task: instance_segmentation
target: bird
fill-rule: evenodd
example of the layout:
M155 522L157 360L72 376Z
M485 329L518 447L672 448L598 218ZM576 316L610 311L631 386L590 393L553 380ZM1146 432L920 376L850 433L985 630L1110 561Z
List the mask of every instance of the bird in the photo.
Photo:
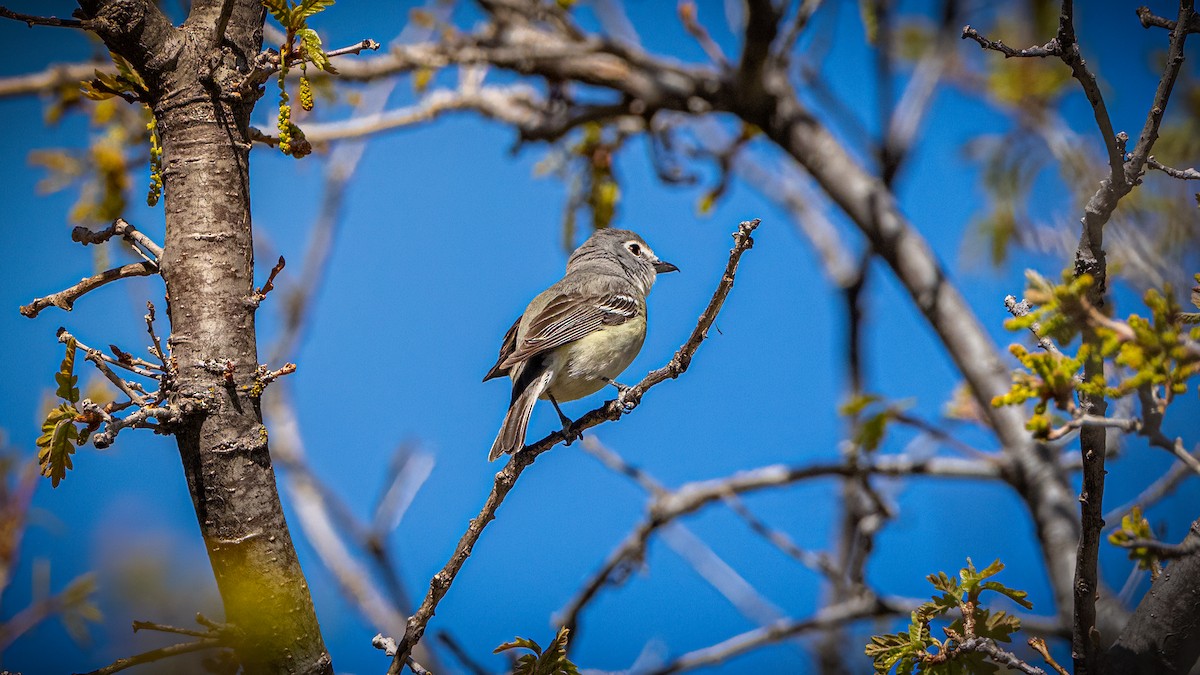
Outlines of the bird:
M512 380L512 395L507 413L489 453L489 462L523 448L530 416L538 398L551 400L565 431L572 423L558 404L588 396L611 384L621 392L628 388L614 380L638 355L646 335L647 297L659 273L677 272L679 267L659 259L641 236L629 230L606 228L597 230L569 256L564 277L534 298L504 336L498 359L482 381L507 376Z

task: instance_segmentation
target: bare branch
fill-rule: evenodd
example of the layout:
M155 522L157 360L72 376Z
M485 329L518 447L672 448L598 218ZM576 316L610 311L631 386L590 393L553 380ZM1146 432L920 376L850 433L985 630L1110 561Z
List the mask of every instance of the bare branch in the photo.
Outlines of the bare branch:
M953 649L954 652L978 652L986 655L996 664L1003 665L1026 675L1046 675L1045 671L1022 660L1014 654L1000 648L991 638L977 637L971 637L956 643Z
M0 78L0 98L6 98L47 93L63 87L77 87L80 81L92 78L96 70L111 67L111 62L97 61L71 64L52 65L43 71L10 77Z
M1061 50L1057 40L1053 39L1041 46L1033 46L1023 49L1017 49L1007 46L1001 41L988 39L982 35L974 28L968 25L963 28L961 38L974 40L983 48L999 52L1007 58L1022 57L1037 57L1060 56Z
M577 419L569 429L555 432L515 453L505 467L496 475L493 488L478 516L473 519L445 567L432 578L429 591L417 612L410 618L396 656L389 669L389 675L398 675L414 646L419 642L441 599L446 593L488 523L495 518L496 511L523 471L535 461L537 457L570 436L577 437L584 431L603 422L616 420L638 404L643 394L652 387L666 380L675 378L686 371L696 350L703 341L733 285L738 265L743 254L753 246L752 233L759 223L758 219L741 223L734 237L735 244L721 280L708 305L699 318L696 328L667 365L650 373L637 384L626 390L619 397Z
M72 240L81 243L85 246L91 244L99 244L107 241L114 236L120 236L132 244L144 247L153 258L153 262L160 260L163 254L163 248L146 235L141 232L123 218L117 218L111 225L102 230L95 232L81 226L75 227L72 232Z
M648 673L648 675L668 675L705 666L720 664L737 655L802 634L844 626L857 620L869 618L883 618L907 613L909 608L893 608L870 594L840 602L822 609L811 618L800 620L791 619L778 622L770 626L749 631L733 637L712 646L687 653Z
M1171 544L1152 539L1135 538L1114 544L1120 547L1128 549L1145 549L1155 557L1166 560L1171 560L1193 555L1200 552L1200 538L1189 538L1179 544Z
M1178 169L1167 166L1159 163L1152 155L1147 158L1147 165L1151 168L1161 171L1172 177L1183 180L1196 180L1200 179L1200 171L1194 168Z
M24 14L7 9L6 7L0 6L0 17L14 20L26 23L30 27L37 25L42 26L59 27L80 28L86 30L91 28L88 22L74 19L61 19L53 16L47 17Z
M1169 31L1174 31L1178 21L1164 18L1153 14L1149 8L1145 6L1139 6L1136 11L1138 17L1144 28L1157 27L1166 29ZM1187 23L1187 33L1200 33L1200 16L1193 12Z
M712 38L708 31L698 20L696 3L692 0L682 0L677 7L677 13L686 30L701 47L712 62L721 68L727 68L729 63L722 49Z
M126 278L141 276L149 276L158 273L158 267L151 262L134 263L111 269L88 278L84 278L78 283L68 288L44 297L34 299L32 303L20 307L20 313L29 318L34 318L44 309L51 306L55 306L68 311L72 309L75 301L85 294L113 281Z
M1055 671L1059 675L1070 675L1066 670L1054 660L1050 653L1047 645L1044 639L1039 637L1034 637L1027 640L1028 645L1038 653Z
M694 512L709 504L741 493L786 486L809 479L838 476L847 477L862 475L910 476L923 475L953 478L1002 478L1006 473L1003 462L949 458L933 458L918 460L903 456L885 455L870 463L857 465L842 462L791 467L774 465L741 472L725 478L686 484L674 491L661 493L653 498L647 510L647 516L609 556L600 568L565 607L556 614L555 623L564 626L578 637L580 614L605 585L621 582L622 572L629 564L642 559L650 538L660 528L680 517Z
M1028 328L1037 340L1038 344L1042 349L1060 358L1064 357L1062 353L1053 341L1041 334L1041 325L1035 322ZM1004 300L1005 305L1009 312L1015 317L1022 317L1026 315L1030 312L1031 308L1030 304L1025 299L1018 302L1013 295L1007 295Z
M488 117L522 128L536 128L543 122L539 111L543 106L540 96L528 85L519 84L508 86L481 87L474 90L458 90L440 89L427 93L418 103L400 109L337 122L305 126L305 137L312 143L322 143L366 136L389 130L431 121L444 113L456 111L476 111Z
M118 659L108 666L90 672L85 675L109 675L140 665L157 661L178 655L211 649L226 647L223 641L217 638L205 638L194 641L176 644L148 651L134 656Z

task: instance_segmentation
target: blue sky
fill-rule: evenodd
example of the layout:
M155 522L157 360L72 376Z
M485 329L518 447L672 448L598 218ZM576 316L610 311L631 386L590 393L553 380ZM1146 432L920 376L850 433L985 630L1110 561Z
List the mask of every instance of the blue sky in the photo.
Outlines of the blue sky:
M389 543L411 595L420 596L481 504L499 467L484 461L509 397L506 381L481 384L505 330L530 298L561 275L560 218L566 192L561 181L533 176L541 145L511 153L513 132L468 114L373 138L347 194L339 234L289 386L313 469L363 517L370 512L394 447L411 440L435 457L436 467ZM698 217L695 204L713 177L692 188L664 188L655 178L644 146L633 142L617 159L624 198L615 224L638 231L683 273L661 279L650 299L650 335L626 382L665 362L689 332L719 278L737 221L758 216L764 221L715 330L684 377L655 388L632 416L594 430L598 439L670 486L763 465L833 459L846 424L835 413L845 391L843 304L787 216L748 186L737 183L709 215ZM87 570L99 570L104 621L89 647L75 647L52 621L14 645L0 666L29 674L93 668L151 645L152 638L129 635L128 619L180 620L197 610L220 616L213 585L172 440L127 431L110 450L80 449L73 470L57 489L41 484L14 581L2 600L0 616L8 617L29 602L33 561L49 561L54 589ZM145 299L161 304L162 284L147 279L114 284L85 297L70 314L52 309L28 321L15 308L92 272L92 251L69 243L71 193L34 196L41 172L24 159L31 149L81 145L89 132L79 115L45 128L39 100L0 100L0 120L10 132L0 169L5 195L0 310L0 349L10 355L0 386L0 424L13 448L30 456L61 352L53 334L63 324L87 343L141 351ZM645 494L572 445L546 454L523 476L438 610L430 631L447 628L478 658L499 669L490 649L517 634L548 641L551 618L644 513ZM1009 565L1005 581L1030 591L1037 615L1051 614L1050 597L1028 520L1011 490L992 484L924 480L882 483L901 513L882 533L868 579L889 595L926 596L925 574L1000 557ZM1020 292L1025 265L1053 276L1066 261L1029 257L999 270L959 261L969 222L983 204L978 171L961 153L965 139L1009 128L1006 117L972 98L949 89L941 91L898 191L904 210L932 245L996 341L1006 345L1004 295ZM576 662L608 670L629 666L650 640L672 657L754 627L660 540L653 541L645 570L600 598L584 618ZM868 389L913 403L913 411L935 420L959 380L931 332L885 267L876 267L868 291ZM252 154L253 207L260 279L281 253L290 261L281 282L296 282L323 181L320 156L298 161L258 148ZM1155 84L1146 63L1164 34L1141 30L1130 7L1105 17L1080 9L1080 35L1086 57L1108 83L1115 126L1136 135ZM785 613L802 618L823 595L821 580L757 538L726 509L716 506L682 521ZM386 661L369 643L374 630L344 601L302 537L296 539L338 672L379 672ZM874 127L871 78L856 3L830 2L811 29L833 37L826 79ZM817 551L833 543L838 484L822 481L746 497L755 513ZM0 77L86 56L93 47L78 34L3 22L0 35L10 47ZM370 36L386 43L405 24L406 3L340 3L314 23L333 47ZM633 2L629 14L650 49L697 62L704 56L674 19L674 3ZM1170 464L1168 456L1135 443L1111 468L1107 504L1122 503ZM740 657L716 672L804 671L809 661L787 643ZM1194 480L1156 512L1176 539L1200 496ZM159 576L175 597L129 597L119 582L132 566ZM1063 107L1069 123L1088 142L1099 142L1085 101L1074 93ZM162 210L142 207L136 186L129 220L161 242ZM730 54L736 52L719 3L701 2L700 14ZM260 358L276 336L280 309L269 298L260 314ZM1105 546L1108 582L1120 589L1130 568L1121 552ZM1043 217L1077 218L1052 194L1031 208ZM552 409L538 407L531 425L531 438L558 427ZM13 8L67 15L71 3L24 2ZM604 400L599 396L565 406L576 417ZM411 86L402 81L389 104L412 102ZM254 115L260 127L272 113L272 90ZM1174 417L1174 431L1196 406L1191 396ZM900 451L911 433L890 438L884 451ZM965 42L954 46L973 59L976 46ZM858 235L834 214L849 242ZM1126 292L1117 306L1133 307Z

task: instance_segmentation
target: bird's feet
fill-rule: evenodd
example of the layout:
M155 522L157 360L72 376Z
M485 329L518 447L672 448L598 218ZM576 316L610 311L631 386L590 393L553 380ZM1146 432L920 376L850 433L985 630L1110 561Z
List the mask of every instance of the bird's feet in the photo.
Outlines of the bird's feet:
M578 439L582 436L582 432L571 430L574 422L562 412L556 400L551 395L550 399L559 418L562 425L562 431L564 438L564 444L568 446Z
M625 410L628 411L636 407L640 401L640 394L635 392L632 387L622 384L612 379L604 378L605 382L615 387L618 391L617 403Z

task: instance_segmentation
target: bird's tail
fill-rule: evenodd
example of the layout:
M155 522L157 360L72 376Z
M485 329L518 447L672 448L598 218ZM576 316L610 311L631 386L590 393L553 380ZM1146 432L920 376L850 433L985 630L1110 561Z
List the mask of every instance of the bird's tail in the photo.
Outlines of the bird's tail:
M524 446L527 428L534 405L549 384L552 373L548 371L533 379L521 392L515 392L505 418L489 454L489 461L493 461L505 453L514 453Z

